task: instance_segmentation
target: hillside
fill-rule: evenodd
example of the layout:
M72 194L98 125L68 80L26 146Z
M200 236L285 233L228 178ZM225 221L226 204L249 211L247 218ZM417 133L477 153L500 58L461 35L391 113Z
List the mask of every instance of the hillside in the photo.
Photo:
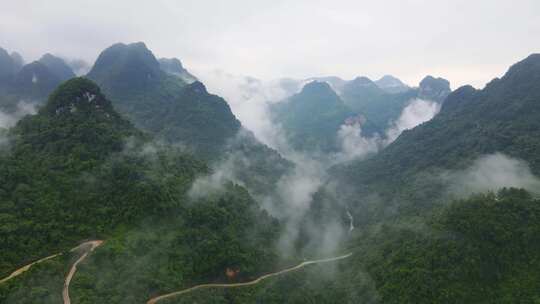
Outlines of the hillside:
M336 150L339 146L336 136L340 127L348 117L352 117L353 113L348 109L340 98L331 88L327 83L314 81L305 85L300 92L281 102L274 104L271 109L273 120L282 126L291 145L297 150L314 152L318 151L327 152Z
M136 126L169 143L180 145L200 158L216 163L227 160L240 154L249 161L237 162L238 178L255 191L262 191L269 184L273 185L292 165L273 150L265 146L256 139L243 136L243 128L224 99L216 95L210 94L202 83L198 81L187 83L174 73L174 68L183 68L182 66L166 60L160 63L144 43L122 44L118 43L108 48L101 53L88 75L100 85L111 99L117 110L133 122ZM242 151L234 148L239 146L244 147Z
M39 58L39 62L40 62L49 68L50 71L54 74L62 81L64 81L75 77L75 74L69 65L62 59L58 57L48 53Z
M209 172L206 165L172 147L160 146L149 141L148 137L119 115L97 85L84 78L75 78L64 83L52 94L47 103L36 115L24 117L11 131L11 150L0 157L0 175L2 199L0 203L0 238L5 240L0 258L1 277L18 266L56 252L63 252L81 240L92 238L107 239L106 243L86 273L74 281L77 291L74 296L78 303L125 303L142 302L153 294L167 291L181 284L212 280L223 280L225 268L242 269L242 277L260 272L272 266L276 259L272 244L279 228L278 223L262 211L244 188L228 183L222 192L192 200L188 192L194 179ZM37 292L45 303L54 303L56 289L42 290L25 279L41 281L40 271L62 268L56 260L16 280L0 285L0 301L9 300L9 303L24 303L35 300ZM132 268L142 252L155 268ZM92 281L100 278L111 282L105 294ZM123 276L134 271L136 280L127 280ZM111 272L103 273L103 267L112 264ZM93 274L94 266L99 268L99 275ZM146 250L148 245L155 249L154 253Z
M483 90L476 90L469 86L459 88L448 96L439 114L433 119L411 130L405 131L397 140L376 156L366 161L355 161L335 168L334 173L348 188L355 187L349 191L359 213L367 202L353 198L368 194L376 194L386 201L383 208L392 209L399 205L398 209L407 209L414 205L413 210L432 204L434 199L439 198L446 182L439 177L446 170L461 170L466 168L481 156L499 152L514 158L526 161L531 167L533 174L540 174L540 159L537 152L540 148L540 102L540 81L540 56L535 54L512 66L502 78L493 80ZM364 212L366 218L371 217Z
M28 104L39 105L43 104L46 100L48 96L64 79L58 75L50 68L48 59L52 59L52 63L58 63L59 58L46 56L42 57L42 60L23 65L23 59L17 52L10 55L4 50L0 48L0 111L11 113L17 112L20 101Z
M177 181L179 185L188 184L198 172L204 172L204 165L187 156L164 157L154 164L137 153L137 149L126 151L125 146L128 140L140 148L145 136L117 113L95 84L83 78L76 78L63 84L52 94L47 103L37 114L23 118L10 132L10 151L0 158L2 229L0 233L8 250L2 252L0 259L1 269L7 271L17 265L68 245L81 239L110 233L115 226L147 215L150 209L157 210L159 205L166 206L164 199L170 195L166 191L165 175L152 176L152 167L167 165L180 170L169 172L169 179Z
M383 78L375 82L365 77L359 77L347 83L342 90L341 96L346 105L353 111L362 115L374 126L376 131L380 134L384 134L390 123L397 120L405 107L414 99L422 99L442 103L450 91L449 82L441 78L434 78L428 75L420 83L419 88L409 88L400 85L400 80L393 78ZM390 85L394 85L393 89L389 89Z

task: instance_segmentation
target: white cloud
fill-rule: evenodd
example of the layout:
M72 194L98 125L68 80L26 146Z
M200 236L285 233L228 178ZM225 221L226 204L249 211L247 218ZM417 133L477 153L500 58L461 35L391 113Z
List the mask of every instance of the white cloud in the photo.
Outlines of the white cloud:
M338 132L338 140L340 141L342 150L334 156L336 162L341 162L365 157L378 151L382 146L382 139L376 134L371 137L363 137L361 127L359 123L354 124L350 125L345 124L341 126Z
M431 120L440 110L440 104L437 102L419 99L412 99L409 103L402 111L399 118L394 122L392 122L390 127L386 132L386 143L388 144L394 141L403 131L414 128L416 126L424 122Z
M17 105L16 110L12 113L7 113L0 111L0 128L9 128L15 125L17 122L19 120L26 115L32 114L36 114L36 109L35 104L29 103L24 101L20 101Z
M532 174L529 166L525 161L509 157L500 153L496 153L479 157L468 169L447 174L444 178L450 181L450 192L462 196L466 196L474 193L478 193L490 191L496 191L504 187L510 187L523 188L536 193L540 193L540 179Z

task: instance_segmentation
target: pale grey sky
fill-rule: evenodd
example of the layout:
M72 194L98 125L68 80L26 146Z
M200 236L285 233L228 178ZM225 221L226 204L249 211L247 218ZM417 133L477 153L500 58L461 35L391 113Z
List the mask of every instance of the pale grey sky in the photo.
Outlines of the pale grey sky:
M93 61L102 49L116 42L144 41L159 57L179 57L188 68L196 71L219 69L235 74L248 75L264 79L283 77L303 78L312 76L335 75L348 79L362 74L374 79L386 74L392 74L414 86L426 73L450 79L453 88L463 84L472 84L478 87L504 72L508 66L534 52L540 52L540 0L446 0L357 1L277 0L162 0L156 1L112 0L24 0L10 1L2 0L0 12L0 45L10 51L17 50L29 61L46 52Z

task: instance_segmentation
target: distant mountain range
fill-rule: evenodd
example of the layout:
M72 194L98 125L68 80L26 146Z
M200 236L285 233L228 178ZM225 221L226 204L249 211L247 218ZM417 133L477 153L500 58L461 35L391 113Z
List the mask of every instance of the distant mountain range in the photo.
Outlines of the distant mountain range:
M417 88L410 88L394 77L388 75L375 82L366 77L358 77L350 81L345 81L335 77L328 77L310 78L301 91L280 102L273 104L271 108L273 120L282 126L292 146L303 151L311 151L318 150L324 152L336 151L340 149L337 135L341 126L349 124L358 124L362 131L362 136L370 137L375 136L384 137L387 129L397 120L406 106L416 99L420 99L441 104L451 91L448 81L430 76L425 77ZM291 81L282 81L280 86L290 88L295 83Z
M277 83L291 94L270 106L272 120L283 128L287 140L301 155L295 165L256 139L237 119L224 99L207 91L205 86L186 70L179 59L157 59L144 43L115 44L104 50L85 77L76 77L72 67L84 69L85 63L67 62L49 53L26 65L20 55L0 49L0 110L8 116L22 100L35 104L38 112L22 117L15 125L0 129L0 280L19 267L29 271L13 279L0 282L0 303L60 303L66 272L81 253L68 251L84 239L106 240L80 264L69 294L74 303L143 303L155 296L214 282L248 282L263 275L266 280L245 287L179 294L179 301L195 303L536 303L540 297L540 178L540 54L531 54L480 90L467 85L451 91L449 81L427 75L417 87L410 87L389 74L374 82L365 76L346 81L333 76L305 80L283 79ZM368 157L336 162L310 156L340 152L339 132L350 127L368 139L384 139L385 132L418 99L435 105L438 112L432 119L407 129ZM23 267L46 256L52 257L37 266ZM311 265L314 256L332 264ZM283 250L283 243L290 241L290 251Z
M404 132L397 140L371 159L344 164L335 169L336 176L355 189L353 197L363 197L362 193L377 193L384 197L388 208L394 204L412 212L426 204L431 205L441 192L445 181L427 177L430 174L447 170L460 170L471 165L474 160L483 155L499 152L515 158L527 161L534 174L540 174L540 159L537 151L540 151L540 119L540 103L540 55L534 54L512 66L501 79L494 79L481 90L477 90L470 86L460 87L448 96L442 105L441 112L430 121ZM362 209L363 203L355 199L358 212L368 216Z

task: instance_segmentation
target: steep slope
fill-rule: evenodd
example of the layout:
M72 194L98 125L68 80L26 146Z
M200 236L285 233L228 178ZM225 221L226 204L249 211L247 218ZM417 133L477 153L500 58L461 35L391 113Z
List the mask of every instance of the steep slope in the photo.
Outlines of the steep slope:
M89 78L95 80L111 98L119 110L133 120L135 124L172 142L180 142L206 156L213 154L223 147L226 141L237 133L240 128L240 123L233 115L228 105L222 98L208 93L203 84L198 82L188 85L182 80L161 70L160 64L149 49L142 43L132 44L115 44L102 52L88 75Z
M10 55L13 61L15 68L15 72L19 72L20 70L24 65L24 60L22 56L17 52L12 52Z
M450 91L449 82L443 79L427 76L420 82L420 86L416 88L401 87L399 84L395 87L401 88L391 92L365 77L359 77L347 83L344 87L341 95L345 103L355 112L361 114L366 117L369 122L375 126L378 133L383 134L388 127L390 123L397 120L405 107L413 100L417 98L442 103ZM381 80L384 85L385 81L396 85L396 80L383 77Z
M17 61L12 59L10 64L14 72L0 80L0 110L10 113L16 112L18 108L18 104L22 101L28 104L42 104L47 98L50 93L61 83L61 79L54 74L47 66L38 61L27 64L19 68Z
M366 263L366 267L375 280L383 303L534 303L540 295L537 284L540 280L540 243L538 237L540 230L540 201L522 190L508 189L495 194L490 193L455 202L446 208L429 222L428 232L411 230L391 231L369 241L380 244L380 248L372 255L373 259Z
M160 58L159 60L160 68L167 73L178 77L187 83L192 83L198 80L197 78L187 71L183 66L180 60L176 58Z
M24 117L11 131L10 151L0 155L0 237L3 241L0 256L0 278L21 265L72 247L83 239L96 238L107 240L80 267L71 284L70 296L74 302L109 303L142 303L152 295L167 292L179 286L188 286L196 282L226 280L225 271L232 268L242 278L271 270L277 258L273 243L278 235L279 224L262 210L245 189L229 182L217 193L206 193L200 198L194 198L188 193L196 177L209 172L206 165L172 147L154 144L128 121L119 115L97 85L85 78L74 78L60 85L36 115ZM54 274L49 267L65 273L55 259L16 279L0 285L0 302L19 303L55 303L55 293L62 294L57 275L42 277L43 272ZM43 290L37 282L43 282L52 289ZM148 262L140 264L141 258Z
M62 81L67 80L76 76L72 69L68 66L64 60L48 53L39 58L39 62L40 62L49 68L50 71L54 74Z
M152 53L142 42L133 44L115 44L101 53L88 76L100 84L111 98L116 108L143 130L149 131L158 138L170 143L180 144L200 158L210 160L216 163L224 161L232 155L243 154L247 161L239 163L236 169L246 178L241 181L247 185L252 184L259 179L257 189L269 188L260 185L262 180L273 186L291 164L280 156L277 152L265 146L256 140L248 139L241 135L243 128L224 99L216 95L210 94L202 83L198 81L188 84L177 76L166 72ZM241 152L234 149L239 145L245 148ZM262 177L261 172L273 173Z
M471 165L474 160L483 155L500 152L512 157L527 161L534 174L540 174L540 118L540 55L535 54L512 66L502 78L493 80L482 90L476 90L469 86L460 88L448 96L439 114L432 120L404 133L392 144L375 157L366 161L350 163L335 169L336 176L352 187L351 198L357 206L357 210L362 209L367 202L358 198L375 194L379 195L385 203L378 206L391 209L396 205L410 213L433 204L434 200L441 194L445 182L438 177L446 170L462 169ZM370 216L365 213L366 219Z
M54 74L47 66L37 61L25 65L15 76L10 92L19 97L39 101L45 100L52 91L61 83L61 79Z
M17 70L16 64L13 59L8 52L4 49L0 47L0 87L12 78L16 74Z
M23 118L10 132L10 152L0 157L0 171L1 191L0 207L2 211L0 237L4 240L0 263L2 271L8 271L18 265L64 248L84 238L107 235L119 224L131 224L136 220L176 204L172 201L184 191L197 172L205 172L205 166L187 156L176 153L157 152L160 158L153 159L145 157L142 151L145 140L143 135L117 113L95 84L83 78L75 78L63 84L52 94L47 103L37 114ZM174 189L168 189L168 182L177 183ZM167 176L159 171L167 166Z
M340 127L348 117L354 116L339 97L326 82L313 81L307 84L303 87L302 91L279 103L274 104L271 109L273 120L282 125L288 139L293 147L300 150L316 152L318 151L327 152L336 150L338 145L336 135Z
M432 76L428 75L421 81L419 85L417 98L436 101L442 103L451 92L450 83L445 79L439 77L435 78Z

